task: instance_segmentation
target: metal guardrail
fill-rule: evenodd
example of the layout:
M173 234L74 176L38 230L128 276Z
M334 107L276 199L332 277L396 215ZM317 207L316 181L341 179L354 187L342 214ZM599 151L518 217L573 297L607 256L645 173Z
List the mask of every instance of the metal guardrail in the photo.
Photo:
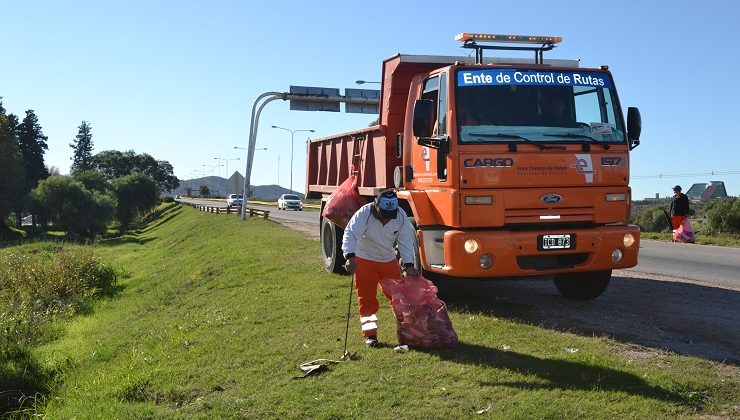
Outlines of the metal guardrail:
M181 201L179 201L181 204L189 206L201 211L219 214L234 214L238 216L240 215L241 211L240 207L224 206L212 206L193 203ZM263 219L268 220L270 211L255 208L247 207L248 212L250 217L255 216L261 216Z

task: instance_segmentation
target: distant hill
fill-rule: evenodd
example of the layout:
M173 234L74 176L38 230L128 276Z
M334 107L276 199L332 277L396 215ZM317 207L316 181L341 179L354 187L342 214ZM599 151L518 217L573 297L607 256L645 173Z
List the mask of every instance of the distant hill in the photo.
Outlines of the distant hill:
M238 172L236 172L228 179L216 176L211 176L187 180L180 180L180 186L178 189L171 191L171 194L186 195L187 189L191 188L193 196L197 196L201 185L207 186L213 195L225 197L226 195L241 192L244 184L244 177ZM274 185L251 186L253 199L269 201L275 201L283 194L291 193L289 189L273 184ZM303 198L303 193L293 191L292 193L297 195Z

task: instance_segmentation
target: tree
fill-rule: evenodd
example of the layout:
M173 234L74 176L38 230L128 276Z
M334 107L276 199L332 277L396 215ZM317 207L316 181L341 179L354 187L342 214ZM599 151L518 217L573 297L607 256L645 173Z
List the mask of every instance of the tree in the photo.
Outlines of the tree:
M154 180L149 176L139 173L132 174L113 180L113 186L118 202L117 213L117 217L122 229L126 229L136 217L150 210L156 205L159 194L158 186Z
M210 194L210 189L205 185L200 185L199 190L199 196L204 197L209 196Z
M78 128L78 133L70 146L74 152L72 159L73 163L70 170L72 175L74 175L79 172L93 169L92 154L93 146L91 128L90 124L86 121L83 120L81 124Z
M26 110L26 116L21 123L17 126L16 131L18 138L18 145L22 155L26 178L26 192L35 188L39 182L49 176L48 170L44 164L44 159L43 155L48 148L47 143L48 137L43 134L41 127L33 110Z
M17 143L17 138L14 127L11 124L11 119L7 116L0 97L0 230L6 228L5 221L11 211L18 208L20 204L21 193L25 184L25 176L21 153Z
M54 176L41 181L36 189L31 193L30 207L42 223L50 222L66 231L70 234L87 238L93 238L98 234L105 232L108 224L112 220L116 210L116 202L114 198L108 195L86 189L82 183L69 176Z
M110 189L110 182L102 173L92 170L86 170L77 173L73 176L75 180L81 182L89 191L94 192L107 193Z
M147 175L154 179L157 185L159 191L170 191L179 187L179 180L173 175L173 167L169 162L162 160L157 160L147 154L138 155L132 150L124 152L113 150L99 152L99 153L93 156L93 167L111 179L116 179L137 172Z

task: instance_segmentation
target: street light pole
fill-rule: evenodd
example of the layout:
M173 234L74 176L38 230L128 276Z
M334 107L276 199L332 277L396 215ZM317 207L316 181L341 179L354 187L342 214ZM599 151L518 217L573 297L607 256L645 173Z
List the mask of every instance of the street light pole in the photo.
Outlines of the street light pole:
M213 181L214 173L214 169L217 167L221 168L220 167L224 165L209 165L203 164L202 166L211 168L211 178L212 176L211 183L211 190L213 190L214 186ZM214 191L210 191L211 195L213 195Z
M237 149L244 150L248 152L249 149L247 148L239 147L235 146L232 148ZM246 201L247 193L246 191L243 191L243 202L245 202ZM263 148L256 148L254 149L255 151L260 150L269 150L265 147ZM238 195L238 191L236 191L237 193Z
M298 132L316 132L312 129L304 129L294 130L274 125L273 124L272 128L288 131L291 133L291 149L290 172L290 192L293 193L292 183L293 177L293 156L294 156L293 152L294 148L293 146L294 134Z
M215 159L219 160L219 164L221 160L222 161L226 162L226 181L227 179L226 186L226 195L228 198L229 190L228 180L229 175L228 164L229 161L238 160L240 160L240 158L228 158L230 159L224 158L216 157L213 159ZM220 169L219 171L219 177L220 175ZM235 189L236 191L236 186Z

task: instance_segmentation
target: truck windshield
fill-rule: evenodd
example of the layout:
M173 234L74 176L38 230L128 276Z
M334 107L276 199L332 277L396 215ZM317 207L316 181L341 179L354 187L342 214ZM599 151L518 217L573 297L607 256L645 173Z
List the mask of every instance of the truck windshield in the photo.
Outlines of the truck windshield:
M456 76L456 88L455 103L458 139L462 143L500 142L573 143L587 142L596 144L621 143L626 142L621 113L609 73L594 71L563 71L496 69L458 69Z

